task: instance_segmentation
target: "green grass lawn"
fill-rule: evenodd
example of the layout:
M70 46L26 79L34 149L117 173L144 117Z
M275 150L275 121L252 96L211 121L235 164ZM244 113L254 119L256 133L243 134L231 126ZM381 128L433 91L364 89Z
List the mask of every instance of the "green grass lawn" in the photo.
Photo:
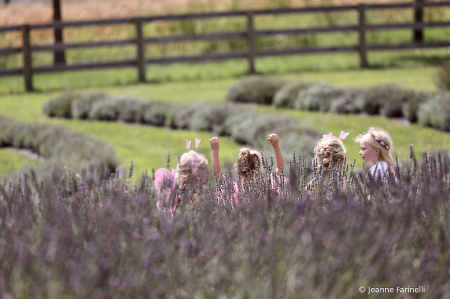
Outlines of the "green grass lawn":
M356 53L318 54L260 58L256 58L256 68L258 73L287 77L304 77L314 80L323 80L345 86L370 86L381 82L402 83L406 88L423 89L434 89L435 68L449 55L449 50L445 49L428 51L418 55L413 51L408 51L369 53L371 68L367 70L359 70L359 59ZM246 60L232 60L222 62L208 63L160 65L147 65L147 81L161 87L161 89L156 88L153 92L165 89L165 85L160 85L156 83L167 83L180 82L183 89L189 85L193 85L189 92L202 92L202 88L194 88L198 84L208 85L211 80L220 81L227 85L236 79L247 74L248 64ZM35 89L39 92L63 91L68 89L89 88L104 88L108 90L113 87L139 89L140 84L136 84L137 80L137 70L133 68L90 70L43 74L38 74L33 77ZM24 80L22 76L3 77L0 81L0 94L15 94L24 92ZM145 94L145 98L155 96L152 94Z
M16 150L11 148L0 148L0 177L6 175L24 167L35 165L40 162L36 159L30 158L20 153Z
M165 167L169 150L172 156L170 167L175 167L178 155L185 151L185 140L203 139L199 151L211 160L208 139L213 136L207 132L175 131L164 128L160 128L111 122L85 121L57 119L49 119L42 113L42 105L53 97L60 95L62 91L49 92L9 94L0 95L0 114L23 121L46 122L64 126L70 129L89 134L113 146L118 156L120 164L125 170L130 166L130 160L134 162L135 174L139 175L143 171ZM341 130L351 133L345 143L348 150L347 158L351 161L357 157L359 167L361 163L358 155L359 145L351 140L371 126L379 126L388 130L394 139L395 151L400 159L409 157L408 144L414 144L417 154L425 149L430 150L450 147L450 134L414 125L405 125L396 120L391 120L380 117L326 114L282 109L278 110L270 107L254 107L264 113L272 113L287 114L307 123L325 134L331 131L337 136ZM186 82L172 82L156 84L138 84L122 86L88 88L84 91L102 91L117 95L127 94L139 97L145 100L156 99L182 103L193 103L197 102L214 103L223 102L228 87L237 80L228 78L221 80ZM401 83L408 88L434 90L434 84L432 79L435 69L430 67L417 69L369 70L355 70L282 75L283 77L293 79L305 78L315 81L325 81L344 86L370 86L382 83ZM221 138L221 162L234 160L241 146L225 138ZM2 161L1 173L9 172L12 168ZM20 167L34 163L23 158L23 164L13 164ZM57 82L58 78L53 74L47 78ZM5 81L1 80L0 89L4 89ZM5 158L5 149L0 153Z

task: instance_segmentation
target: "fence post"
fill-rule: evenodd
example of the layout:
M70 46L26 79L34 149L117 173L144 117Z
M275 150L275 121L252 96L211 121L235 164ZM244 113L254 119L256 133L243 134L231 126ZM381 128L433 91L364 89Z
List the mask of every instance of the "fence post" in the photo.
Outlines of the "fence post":
M358 28L359 34L359 47L360 65L363 69L368 67L367 52L366 31L366 17L365 13L366 9L366 5L364 4L359 4L358 6L359 18L359 24Z
M254 62L256 54L255 43L255 34L253 16L253 12L248 10L247 15L247 46L248 54L249 72L250 74L254 74L256 73L255 68L255 64Z
M28 25L23 25L22 28L22 39L23 47L22 45L23 59L23 70L25 85L25 90L28 92L33 91L33 83L32 78L33 74L32 67L32 55L30 39L30 26Z
M53 23L57 22L61 22L61 4L62 0L53 0ZM65 50L55 50L54 53L54 65L61 64L66 64L65 54ZM62 44L63 42L62 28L58 28L57 30L55 27L54 32L54 36L55 44Z
M416 7L414 11L414 14L415 24L422 23L423 21L423 7ZM416 43L422 43L423 41L423 29L421 28L419 29L414 29L413 32L413 41ZM425 2L425 0L415 0L415 3L420 4Z
M137 18L136 20L135 18L136 32L137 54L136 65L137 63L138 73L138 78L140 82L146 82L146 73L145 52L145 47L143 33L143 22L142 18Z

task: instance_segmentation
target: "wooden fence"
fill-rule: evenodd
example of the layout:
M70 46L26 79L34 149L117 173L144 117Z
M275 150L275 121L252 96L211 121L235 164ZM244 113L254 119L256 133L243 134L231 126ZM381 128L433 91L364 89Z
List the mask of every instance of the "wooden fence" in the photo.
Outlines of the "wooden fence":
M23 68L0 70L0 76L23 75L26 91L33 91L33 74L88 69L127 67L137 67L139 81L146 82L146 64L164 64L180 62L216 61L241 58L248 59L249 73L255 73L255 58L259 57L314 53L341 52L359 52L361 68L368 67L367 52L371 50L391 50L425 48L450 47L450 42L432 43L412 42L408 44L368 45L366 41L366 32L377 30L410 29L417 33L426 28L446 27L450 26L450 22L439 22L425 23L421 20L410 23L382 24L373 25L366 23L366 11L371 10L405 9L410 8L420 15L424 7L450 7L450 2L418 2L414 3L376 4L369 4L278 9L237 11L209 13L158 16L70 22L59 22L44 24L0 27L0 32L17 31L22 31L23 41L22 47L0 49L0 55L6 55L23 52ZM126 24L135 24L136 37L130 39L81 43L56 43L52 45L34 46L30 44L30 31L44 29L60 29L72 27ZM96 63L68 65L57 65L32 68L32 53L40 51L62 51L67 49L124 46L125 45L137 45L136 59ZM196 35L183 35L153 38L145 38L143 34L143 24L154 21L175 21L232 17L240 17L247 18L247 27L245 31ZM256 30L254 26L254 17L260 15L272 15L338 12L345 11L358 11L358 25L347 26L313 27L298 29ZM359 44L352 46L343 46L302 48L283 50L271 50L257 51L255 44L255 39L263 36L282 35L316 34L332 32L357 32L359 36ZM245 38L247 45L246 51L203 55L170 57L153 59L145 58L145 44L221 40L234 38Z

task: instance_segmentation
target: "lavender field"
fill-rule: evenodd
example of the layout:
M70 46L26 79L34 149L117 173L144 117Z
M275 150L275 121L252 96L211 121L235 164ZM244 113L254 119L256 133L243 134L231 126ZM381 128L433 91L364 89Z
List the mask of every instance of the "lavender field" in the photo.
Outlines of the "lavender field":
M48 73L33 72L34 90L26 93L22 75L0 77L0 299L138 299L142 298L233 299L450 298L450 47L433 48L448 44L450 11L436 6L425 8L420 22L410 8L368 10L366 17L352 10L281 15L255 15L239 18L212 18L151 21L141 28L128 24L102 25L105 19L192 13L370 3L380 4L405 0L220 0L62 0L62 21L98 20L99 26L63 28L67 65L137 59L135 45L78 48L77 43L105 43L139 39L139 29L147 40L144 59L156 60L184 56L210 56L241 52L253 56L250 44L255 42L257 75L249 76L247 56L238 60L146 65L146 82L140 82L135 67ZM35 0L0 0L0 27L52 22L54 1ZM3 30L0 35L0 71L23 67L25 55L16 50L26 41L20 32ZM358 48L390 45L394 48L411 44L413 30L420 29L423 22L435 24L435 28L423 27L425 48L380 51L369 49L369 68L361 68ZM352 46L355 52L270 56L260 55L271 51ZM54 43L56 32L50 29L33 29L30 38L32 48L46 47ZM53 51L32 51L32 67L54 67ZM224 40L202 38L236 31L248 33ZM368 167L386 164L386 174L374 177ZM377 148L357 135L369 129L367 135ZM381 31L384 23L395 25L398 29ZM352 29L372 26L366 35ZM353 27L343 32L328 31L335 27ZM276 33L310 29L298 35ZM255 33L274 30L269 37ZM195 41L183 41L183 36L197 37ZM375 127L385 135L371 134ZM196 151L188 151L192 140ZM404 27L414 20L415 28Z
M287 172L288 184L278 182L274 189L274 164L270 159L263 158L265 172L257 174L252 182L241 185L237 203L228 184L233 179L230 172L225 180L201 190L201 204L190 210L181 210L171 213L156 208L157 197L152 182L152 174L144 174L139 182L132 184L126 179L113 175L104 181L94 168L79 173L55 173L46 178L36 176L33 171L23 176L18 184L0 184L0 291L4 298L367 298L447 298L450 284L447 280L450 263L448 230L449 226L450 162L447 152L425 154L420 164L412 157L411 164L397 167L397 181L392 177L374 180L353 169L353 163L330 171L334 173L329 192L312 195L305 190L308 172L318 176L314 168L309 170L303 157L294 157ZM368 294L368 288L394 288L394 294ZM344 179L348 182L346 189L342 188ZM421 293L410 292L417 287Z

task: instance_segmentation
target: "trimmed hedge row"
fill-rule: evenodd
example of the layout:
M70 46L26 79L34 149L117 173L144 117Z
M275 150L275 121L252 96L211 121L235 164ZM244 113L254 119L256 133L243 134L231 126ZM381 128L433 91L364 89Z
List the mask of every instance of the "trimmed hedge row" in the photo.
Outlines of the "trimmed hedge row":
M319 133L291 118L272 115L262 115L250 109L241 109L230 103L224 104L198 104L190 106L157 101L149 102L140 101L136 99L122 96L118 97L107 96L100 94L83 95L74 93L68 93L52 100L44 105L44 112L51 117L64 117L95 120L114 121L120 121L158 126L164 126L168 128L201 131L209 131L218 136L228 136L235 142L253 147L260 148L264 151L272 151L265 135L273 131L279 134L283 141L282 149L287 156L291 156L293 150L298 151L302 149L309 153L311 144ZM290 138L283 138L287 133Z
M46 172L50 173L50 169L56 166L67 166L76 171L80 171L84 168L91 168L102 169L102 175L108 175L116 170L118 164L114 150L106 144L86 135L68 130L54 125L35 123L26 123L6 118L0 116L0 147L12 147L20 149L28 149L38 154L44 158L45 162L41 163L35 167L38 172Z
M404 117L410 122L445 130L450 131L450 120L447 108L450 104L450 95L446 93L407 90L398 85L386 84L364 89L343 88L327 83L312 83L304 81L294 81L288 82L268 77L253 77L242 79L230 87L226 99L229 102L251 103L272 105L278 108L285 108L314 111L340 113L366 113L370 115L381 115L385 117ZM273 100L267 100L271 94ZM281 86L277 91L274 86ZM272 84L268 83L273 80Z

